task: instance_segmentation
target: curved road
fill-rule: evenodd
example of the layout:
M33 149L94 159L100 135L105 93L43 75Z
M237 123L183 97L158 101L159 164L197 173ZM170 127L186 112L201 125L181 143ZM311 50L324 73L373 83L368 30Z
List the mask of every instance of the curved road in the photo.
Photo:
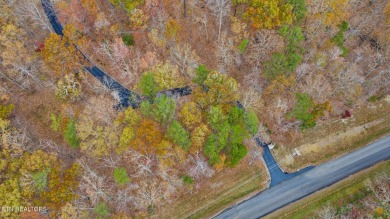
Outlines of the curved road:
M141 101L142 101L142 97L138 94L125 88L111 77L97 67L93 65L91 61L80 51L84 58L90 62L92 66L84 68L103 84L109 88L109 89L118 93L120 101L119 105L116 107L123 107L125 108L130 106L134 108L138 107ZM52 4L50 0L40 0L46 15L56 34L63 36L63 28L57 17L54 9Z
M103 84L111 90L117 92L120 100L119 104L114 107L117 108L126 108L130 106L133 108L138 108L141 102L147 99L146 97L142 96L131 90L127 89L107 74L97 67L93 65L91 61L80 51L84 58L90 62L92 66L83 67ZM264 151L263 156L266 162L269 171L271 176L271 186L276 185L288 179L304 172L308 170L313 167L309 167L295 173L289 174L282 171L277 164L270 152L267 145L257 136L255 139L258 145L263 147ZM50 0L40 0L46 15L55 33L59 35L63 35L63 28L56 15L56 13ZM190 86L187 86L179 88L174 88L169 90L161 91L156 96L162 95L166 95L170 97L175 97L189 95L193 92ZM240 108L245 109L242 104L238 101L236 101L236 105ZM207 90L209 89L203 86L203 89Z
M268 214L288 204L298 200L304 197L330 185L359 171L367 168L381 161L390 159L390 135L363 148L346 155L313 168L298 176L294 177L264 191L245 201L235 205L225 210L220 214L215 217L215 219L240 218L244 219L259 218Z
M103 84L111 90L117 92L119 96L120 102L115 108L126 108L130 106L133 108L139 107L140 103L146 99L146 97L140 95L135 92L128 89L123 86L103 71L96 66L94 66L90 60L79 50L86 60L87 60L91 63L91 67L85 67L86 70ZM63 34L63 28L57 17L54 9L52 4L50 0L41 0L42 5L45 13L55 33L62 36ZM170 96L169 97L190 95L192 91L189 85L181 88L176 88L160 92L156 95L160 95L164 94Z
M282 170L279 166L271 153L269 148L267 144L264 142L262 142L258 135L254 139L258 146L262 147L263 149L263 153L262 155L265 162L267 166L271 178L270 187L272 187L289 179L305 172L313 168L315 167L313 166L309 166L303 169L293 173L287 173L283 171Z
M293 201L301 198L317 190L333 183L347 176L350 171L345 171L334 176L332 170L340 170L343 166L338 166L334 169L327 169L326 164L316 167L308 167L298 172L290 174L285 173L280 169L269 150L267 145L261 141L259 137L254 138L258 145L264 148L263 157L266 163L271 176L271 188L265 191L259 195L241 204L227 210L216 218L256 218L269 213ZM120 99L120 103L116 106L125 108L130 106L136 109L145 98L134 92L125 88L119 83L97 67L93 65L89 67L84 68L110 89L118 92ZM41 0L42 5L47 16L55 32L60 35L63 35L63 28L56 15L50 0ZM160 92L156 95L164 94L168 96L181 96L190 95L192 92L191 87L187 86L182 88L176 88L169 90ZM386 159L390 157L390 149L388 146L387 151L383 151L375 160L372 156L367 164L372 165L372 161L378 161L381 156L387 156ZM308 175L313 173L321 176L310 180L306 179ZM362 165L355 172L368 166ZM243 108L240 102L237 101L237 106ZM316 178L320 178L320 182L313 182ZM303 193L299 188L305 188ZM349 162L343 162L344 166ZM88 61L90 60L83 54ZM325 172L321 175L321 171ZM329 163L336 162L336 160ZM325 174L328 171L328 175ZM263 203L260 205L257 203Z

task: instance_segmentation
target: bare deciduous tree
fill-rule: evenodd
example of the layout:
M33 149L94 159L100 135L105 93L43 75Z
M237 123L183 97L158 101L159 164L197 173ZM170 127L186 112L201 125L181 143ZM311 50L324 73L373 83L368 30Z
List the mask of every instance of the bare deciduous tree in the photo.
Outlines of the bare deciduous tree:
M202 10L194 19L194 22L197 23L201 24L200 28L200 32L204 32L206 36L206 39L208 42L209 38L209 32L208 28L209 22L207 13Z
M96 78L88 74L80 74L80 78L82 79L83 83L87 85L95 94L99 94L106 95L111 93L113 91L103 83L102 83Z
M176 192L177 192L177 187L178 189L181 185L182 187L182 179L178 177L175 169L160 168L160 172L159 175L163 181L164 180L167 184L166 188L167 194L172 194Z
M209 165L207 161L200 153L196 153L195 155L189 157L191 164L189 168L189 175L195 179L201 179L205 177L205 178L209 178L213 176L215 172Z
M227 73L227 72L231 67L234 63L235 60L233 55L233 51L234 47L233 40L232 38L228 38L226 34L224 34L218 42L216 53L218 53L216 55L218 59L218 67L219 72L223 73Z
M356 88L362 84L364 80L364 78L361 74L361 70L354 64L349 63L345 63L341 68L342 69L338 69L337 65L335 71L332 76L334 87L334 94L341 94L343 98L352 98L357 95L361 95L356 92Z
M386 204L389 205L390 199L390 176L384 173L375 176L374 180L369 179L365 181L365 186L374 194L376 199L379 201L378 205Z
M49 30L47 31L53 32L51 25L48 20L46 15L42 8L40 0L26 0L22 2L19 2L16 6L16 10L19 16L21 16L24 23L27 20L31 20L31 23L40 27L44 30Z
M121 189L116 192L113 199L113 202L117 211L120 212L129 212L130 208L129 209L129 205L134 205L135 198L133 194L132 193L132 189L137 189L135 188L128 188L124 189Z
M379 72L376 76L369 80L371 85L369 91L369 95L371 96L375 94L382 89L383 89L383 93L388 93L390 90L390 70L386 69L388 70L383 70Z
M156 155L152 154L147 154L145 155L133 150L129 151L126 151L126 157L128 157L133 165L134 165L134 169L133 167L134 173L130 176L135 177L145 177L155 175L153 169L157 163Z
M140 52L134 49L130 50L123 42L122 38L116 38L113 43L109 43L105 42L101 43L99 48L98 53L102 55L107 61L108 67L106 64L106 69L112 74L119 75L120 78L128 83L134 83L138 78L137 74L139 69L140 57ZM102 57L99 58L101 61Z
M26 130L26 128L20 129L20 130L13 127L11 127L1 133L2 142L0 144L1 145L6 148L12 148L13 150L22 152L23 151L29 151L31 152L37 149L37 145L33 142L32 141L29 135Z
M263 100L261 94L258 90L253 87L252 87L248 86L250 87L244 88L241 90L241 94L242 98L241 99L241 103L244 107L246 109L253 109L257 112L259 112L264 106Z
M251 165L257 160L262 158L261 155L262 157L262 152L260 151L258 147L253 147L250 151L250 153L249 153L251 157L251 158L248 163L250 165Z
M336 211L333 207L329 206L326 207L318 211L317 214L320 217L318 218L325 219L332 219L336 218Z
M159 203L162 199L166 197L164 187L160 181L156 179L150 179L148 180L144 180L139 183L139 186L136 191L135 202L135 206L140 209L146 209L150 207L153 207Z
M172 63L177 65L182 75L188 77L192 78L194 76L193 74L193 70L198 66L199 58L195 50L192 49L190 45L186 43L186 44L180 46L180 45L171 48L170 53L171 54L170 59Z
M80 190L84 192L88 196L90 200L93 205L97 204L101 199L106 201L110 199L109 194L109 188L105 183L105 177L99 174L93 170L87 162L86 160L79 160L78 162L82 168L83 169L83 173L79 182L79 186Z
M228 15L230 13L231 5L231 1L229 0L208 0L207 3L207 5L212 12L213 12L217 19L218 27L218 41L220 41L221 32L222 28L222 25L224 17Z
M312 98L316 100L316 101L323 102L329 99L333 92L333 90L330 84L330 83L324 75L319 72L312 72L308 74L298 83L298 86L301 92L309 94Z
M114 168L118 166L119 166L119 160L120 158L115 154L111 154L107 156L102 158L99 158L100 161L101 159L101 166L107 168Z
M278 35L276 31L272 30L260 30L254 34L253 38L248 46L248 50L247 54L249 62L253 65L259 66L261 62L268 60L273 52L280 50L283 46L283 40L280 35Z
M43 86L43 84L39 78L39 73L41 62L37 58L33 51L25 42L27 38L27 34L24 30L19 28L12 24L8 24L4 26L0 35L0 45L2 49L0 53L1 60L0 61L1 65L6 69L6 72L2 73L8 80L13 82L17 84L24 89L28 87L30 83L30 79L36 82L37 85Z

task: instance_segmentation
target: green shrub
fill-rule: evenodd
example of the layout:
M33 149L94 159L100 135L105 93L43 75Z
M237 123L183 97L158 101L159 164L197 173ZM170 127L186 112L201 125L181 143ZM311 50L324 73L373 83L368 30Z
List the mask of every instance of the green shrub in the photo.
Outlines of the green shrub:
M155 210L153 205L149 205L147 209L148 214L150 215L154 215L155 214Z
M217 148L216 143L216 138L217 138L215 134L210 134L204 146L204 153L209 159L209 164L213 165L221 162L219 154L218 155L219 151Z
M293 52L289 54L277 53L273 54L270 60L266 62L264 62L263 69L263 77L268 80L272 80L273 79L280 75L287 74L295 70L302 60L302 56L301 55L294 52Z
M47 178L48 174L50 171L50 169L46 169L39 172L35 173L32 175L33 179L34 186L36 187L38 191L42 191L47 185Z
M144 4L144 0L110 0L110 2L116 6L120 7L127 11L129 14L137 7L143 4Z
M152 106L150 102L149 101L145 101L141 103L140 108L141 113L146 117L150 117L148 118L152 117L153 113L152 115Z
M246 113L244 117L247 128L252 135L254 135L258 133L258 131L259 121L257 116L255 112L251 111L250 111Z
M13 110L14 109L14 105L13 104L5 105L0 104L0 119L6 118L9 117L9 116Z
M241 159L245 157L247 153L247 148L242 144L233 144L231 149L228 161L230 167L233 167L237 165Z
M158 91L158 87L157 83L155 79L155 75L151 72L146 72L148 73L143 74L140 80L137 85L141 90L143 94L150 98L154 98L156 94Z
M183 126L176 120L174 120L169 126L166 133L168 139L172 140L174 144L181 146L184 150L188 151L190 147L191 143L189 132L183 128Z
M295 20L297 23L301 23L307 12L307 8L306 5L305 0L287 0L287 3L291 4L293 7L293 12L295 16Z
M379 100L379 97L375 95L371 96L368 100L368 101L373 102L375 102Z
M135 42L134 43L134 38L132 34L127 34L122 36L122 40L126 46L133 46Z
M75 119L69 119L69 120L66 126L64 134L64 137L66 141L72 148L76 148L79 146L80 142L80 140L77 135L76 122L73 120Z
M278 32L279 32L280 35L284 37L286 37L288 33L289 27L288 25L284 25L280 27Z
M315 104L311 97L307 94L303 93L298 93L297 92L296 97L297 102L295 107L292 112L288 115L288 119L293 117L301 121L302 122L301 126L301 130L314 127L316 123L315 119L311 112Z
M238 49L240 53L246 52L245 51L249 43L249 39L245 38L245 40L244 38L240 44L239 43Z
M127 173L125 168L119 167L118 167L114 169L114 179L115 183L116 183L122 186L130 182L130 179Z
M171 98L165 95L161 95L161 96L155 98L155 100L151 110L152 110L152 114L155 120L160 123L164 125L165 125L171 120L175 113L176 109L176 102Z
M184 184L191 185L195 182L194 181L192 177L185 175L181 177L183 178L182 179L184 183Z
M197 83L198 85L202 85L207 78L210 71L210 70L207 69L205 65L199 65L197 69L196 70L196 76L193 80L193 82Z
M101 202L95 206L94 211L97 215L104 216L108 216L110 214L109 209L106 203L102 202Z
M338 26L340 30L339 31L335 36L331 38L331 41L335 43L342 51L341 57L345 57L348 53L349 52L347 48L343 45L344 43L344 34L347 30L349 26L349 24L345 21L344 21L339 25Z
M340 47L342 47L344 38L343 33L344 32L339 31L332 39L333 42Z
M55 114L51 113L50 117L52 121L51 126L50 126L53 131L59 131L61 124L62 120L62 116L60 115L57 117Z
M345 21L344 21L339 25L340 31L346 32L349 26L349 24Z
M269 61L263 63L263 77L268 80L272 80L279 75L288 74L294 71L301 62L302 60L302 54L304 51L301 45L304 40L304 36L300 27L294 26L288 29L288 26L283 26L279 29L279 33L286 38L286 48L284 53L274 53Z
M303 50L301 46L304 40L304 35L301 28L296 26L294 26L289 29L286 37L287 43L286 52L287 54L294 53L299 53L299 54L303 53Z

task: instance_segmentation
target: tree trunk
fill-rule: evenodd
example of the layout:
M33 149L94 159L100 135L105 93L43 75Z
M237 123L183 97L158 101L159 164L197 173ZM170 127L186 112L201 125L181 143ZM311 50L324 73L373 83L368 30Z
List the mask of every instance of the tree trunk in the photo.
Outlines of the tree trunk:
M184 1L183 8L184 6L184 18L186 18L187 14L186 16L187 12L186 14L186 0L182 0Z

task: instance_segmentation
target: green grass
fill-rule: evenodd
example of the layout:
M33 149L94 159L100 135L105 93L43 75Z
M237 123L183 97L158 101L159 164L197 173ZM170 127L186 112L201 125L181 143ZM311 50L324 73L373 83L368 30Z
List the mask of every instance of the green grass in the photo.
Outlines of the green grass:
M234 202L250 194L251 193L259 190L259 184L261 183L260 176L259 176L258 180L254 180L251 182L242 186L238 190L233 193L228 195L224 198L211 205L207 206L207 208L201 211L199 211L189 217L189 218L193 219L198 218L207 218L213 214L217 213L220 210L230 205Z
M312 195L300 201L269 216L268 218L283 218L294 219L311 218L315 215L318 210L328 205L335 207L339 212L341 209L340 203L352 203L357 204L363 198L370 194L365 188L364 181L368 178L373 178L376 174L384 172L390 175L390 161L386 161L379 164L363 172L358 173L330 187Z

